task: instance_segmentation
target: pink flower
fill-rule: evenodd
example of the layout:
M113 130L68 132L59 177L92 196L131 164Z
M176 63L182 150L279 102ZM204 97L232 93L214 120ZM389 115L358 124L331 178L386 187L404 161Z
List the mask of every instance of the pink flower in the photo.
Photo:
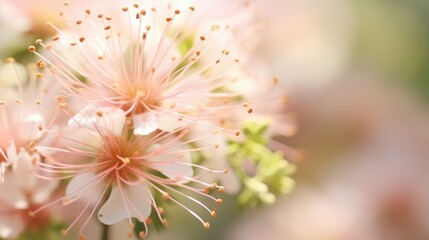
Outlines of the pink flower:
M23 152L19 154L16 160L19 163L13 171L6 171L4 178L4 182L0 184L0 214L0 238L5 238L9 239L18 237L21 232L30 229L41 229L47 224L50 218L49 212L45 212L35 218L29 217L28 212L38 208L49 200L53 192L58 186L58 181L52 180L47 181L39 178L32 174L33 168L30 154Z
M9 86L2 86L0 90L0 178L2 181L7 167L13 165L15 169L19 163L18 159L27 158L32 161L38 161L42 156L32 148L35 143L42 143L46 145L50 145L53 139L46 137L43 130L46 127L53 127L59 119L57 117L56 96L59 92L58 86L49 82L42 74L34 71L27 72L21 65L14 63L14 59L9 58L7 65L0 65L0 71L4 73L2 77ZM14 71L2 71L6 68L12 69Z
M80 200L88 201L76 220L64 231L65 235L83 214L89 210L91 217L99 206L101 206L97 215L101 222L108 225L114 224L127 218L132 225L131 219L135 218L144 223L149 216L153 207L162 222L167 223L153 195L161 195L164 200L172 201L189 212L199 220L205 227L209 228L209 223L205 221L185 204L178 200L185 198L197 204L214 216L216 212L210 209L192 195L201 195L212 200L217 203L221 203L221 199L217 199L205 193L211 189L217 189L222 193L223 187L199 181L198 176L194 176L193 167L212 173L221 173L225 171L214 171L196 165L191 162L190 152L199 150L186 147L193 140L183 141L186 131L180 128L172 132L155 132L145 136L129 134L130 128L125 122L126 113L121 110L113 112L107 110L98 112L97 119L91 123L93 131L86 127L80 129L81 133L76 139L63 136L64 145L69 147L58 150L69 154L60 160L46 156L46 162L38 162L39 170L65 174L72 178L67 187L65 195L61 200L65 206ZM42 210L49 207L53 202L31 213L36 216ZM79 164L71 158L82 157L88 159ZM80 236L89 221L88 217L80 228ZM194 182L198 187L192 187L185 184ZM118 129L122 125L122 132L113 129ZM36 149L44 150L43 145ZM108 194L108 201L103 201ZM79 137L86 140L80 142ZM143 231L141 235L147 235Z
M88 10L82 18L63 15L70 28L60 29L51 25L59 34L49 43L37 41L47 52L35 53L54 69L53 75L67 90L72 98L79 98L85 105L88 101L91 109L98 108L122 109L129 120L133 122L133 132L137 135L147 135L157 130L172 131L183 125L197 123L206 116L222 108L222 104L215 106L206 105L214 99L234 98L236 94L224 93L222 88L234 80L228 73L237 69L239 61L239 51L234 52L228 47L236 45L231 41L218 41L228 34L230 26L224 23L206 25L197 21L205 11L197 9L191 4L173 10L168 4L162 5L154 1L141 6L137 4L114 11L117 19L101 14L97 15ZM95 112L91 115L81 112L74 116L83 125L91 120L83 119L82 114L94 119ZM160 8L150 8L151 4L160 5ZM224 129L234 133L237 129ZM219 126L211 126L216 129L223 129ZM35 51L35 47L31 47L31 52ZM123 11L122 16L117 13ZM199 14L199 18L193 16Z

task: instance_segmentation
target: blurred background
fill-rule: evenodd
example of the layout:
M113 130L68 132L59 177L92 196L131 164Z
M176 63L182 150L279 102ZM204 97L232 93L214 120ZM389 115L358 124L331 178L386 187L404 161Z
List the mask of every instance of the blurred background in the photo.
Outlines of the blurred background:
M296 187L292 193L281 198L273 206L241 212L237 211L233 201L219 209L219 217L211 231L200 231L198 227L188 226L195 234L192 239L253 240L263 239L278 240L422 240L429 239L429 71L429 0L270 0L259 2L264 25L260 32L263 37L258 54L267 61L290 94L289 111L297 116L299 130L295 136L282 139L289 146L302 150L305 156L302 161L297 162L298 170L295 175ZM188 231L168 231L160 235L159 239L189 239ZM189 216L184 216L183 221L193 223Z
M169 231L152 232L151 239L258 240L429 240L429 8L429 0L257 0L263 24L260 30L262 38L257 54L272 70L290 94L290 103L287 110L297 118L299 128L295 136L279 139L286 144L303 152L304 158L297 162L298 170L294 177L297 186L292 193L281 198L273 205L264 208L242 211L238 210L233 196L225 196L223 205L219 210L217 219L209 231L203 229L190 215L178 210L177 215L171 213ZM10 17L15 16L19 25L28 32L29 26L8 6L2 5L4 19L0 19L0 38L2 42L14 36L4 23L10 23ZM0 48L1 59L7 58L1 52L10 47L3 44ZM13 44L29 44L32 40L13 41ZM114 239L123 239L122 232ZM25 4L29 9L36 6ZM32 26L33 30L40 26Z

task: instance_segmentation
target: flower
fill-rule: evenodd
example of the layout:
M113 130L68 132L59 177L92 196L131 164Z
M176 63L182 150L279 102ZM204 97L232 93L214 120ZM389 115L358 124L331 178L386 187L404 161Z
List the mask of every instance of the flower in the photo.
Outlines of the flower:
M53 139L46 136L43 130L45 126L52 127L57 123L58 119L55 100L59 90L58 86L53 84L40 73L32 70L28 73L22 65L17 64L13 58L9 58L6 65L0 65L0 72L3 73L1 77L4 81L5 85L1 87L0 93L1 97L0 102L0 116L2 120L0 124L0 177L3 181L4 176L7 167L13 165L14 169L21 162L17 159L25 159L29 161L38 161L41 157L40 153L34 151L33 146L37 143L42 143L48 145L52 144Z
M15 167L14 171L6 171L4 178L4 182L0 184L0 204L0 238L12 239L18 237L21 232L30 229L41 229L49 223L50 217L49 211L34 218L30 217L27 212L38 208L49 200L52 194L58 186L60 182L53 180L49 180L49 181L41 179L32 174L33 168L30 154L26 152L22 152L18 155L16 161L20 163Z
M231 25L212 24L208 26L203 21L198 22L194 15L201 16L201 12L192 5L177 4L182 8L173 9L171 5L150 1L142 5L136 4L122 8L123 13L121 17L118 16L119 8L113 11L117 19L101 14L96 15L87 9L84 18L74 18L63 13L69 28L59 29L54 24L50 24L58 33L49 44L40 40L36 42L48 51L37 53L35 47L30 47L30 51L35 53L49 66L54 67L53 76L67 89L69 97L78 98L84 105L89 102L90 108L103 108L122 109L133 124L133 130L135 135L147 135L157 130L171 131L185 124L194 124L205 118L206 114L222 109L223 105L213 106L206 105L214 99L234 98L235 94L223 93L222 88L233 80L227 73L235 70L240 60L227 46L236 46L230 41L218 41L228 35ZM96 114L88 115L86 107L82 112L77 113L75 119L82 119L79 123L83 125L90 120L82 118L83 115L94 118ZM220 129L234 133L237 129L224 129L219 126L210 126L214 129ZM149 7L153 4L160 8Z
M145 136L130 134L130 126L125 123L126 113L121 110L110 113L109 109L99 113L100 121L93 121L93 131L84 128L80 129L81 133L74 137L62 136L65 148L58 150L69 154L59 160L46 154L46 161L38 162L38 169L42 171L48 171L66 175L65 177L73 179L67 185L65 196L58 200L33 211L31 215L36 215L41 211L58 201L62 200L63 205L68 205L80 200L88 201L77 218L63 233L66 234L83 214L90 208L90 218L101 205L97 215L102 224L112 225L127 218L132 226L131 218L135 218L146 226L146 219L151 215L151 209L155 210L156 214L163 223L168 224L155 197L160 195L164 200L168 200L180 206L189 212L201 222L205 228L210 227L209 223L205 221L179 199L187 199L208 211L212 216L216 216L216 211L210 209L191 195L201 195L218 203L223 202L206 193L213 188L223 192L223 187L199 181L198 176L194 176L194 168L213 173L223 173L224 171L210 170L191 163L190 152L201 150L186 147L191 141L182 141L187 132L182 127L172 132L155 132ZM78 156L87 159L77 164L72 157ZM81 227L79 233L82 237L84 228L88 222L89 217ZM190 182L201 186L195 187L186 184ZM116 130L120 125L124 129L120 132ZM37 146L36 149L44 150L44 146ZM148 232L141 232L140 236L146 236Z

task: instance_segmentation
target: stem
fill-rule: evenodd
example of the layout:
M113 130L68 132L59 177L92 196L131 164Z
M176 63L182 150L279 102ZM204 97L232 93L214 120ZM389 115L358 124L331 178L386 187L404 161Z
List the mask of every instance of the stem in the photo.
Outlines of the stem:
M103 224L102 227L102 233L101 240L109 240L109 225L107 225Z

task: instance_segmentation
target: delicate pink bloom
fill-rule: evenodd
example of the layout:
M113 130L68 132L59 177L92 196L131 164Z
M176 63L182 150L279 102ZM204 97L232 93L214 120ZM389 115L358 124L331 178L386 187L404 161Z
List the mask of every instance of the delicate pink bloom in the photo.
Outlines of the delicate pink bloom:
M52 180L47 181L38 178L32 174L32 168L31 155L26 152L21 152L17 157L16 161L19 163L13 171L6 171L4 178L4 182L0 184L0 215L0 238L4 238L8 239L17 238L21 232L30 229L40 229L50 222L49 211L39 215L35 218L29 216L28 212L38 208L49 200L53 192L58 186L58 181Z
M51 43L37 42L46 49L47 53L35 53L55 69L54 76L68 90L70 97L79 98L85 104L89 101L91 108L103 108L122 109L126 114L128 119L133 122L134 135L147 135L158 129L170 131L185 124L196 123L222 108L222 101L213 100L237 97L234 93L224 92L223 88L234 80L228 73L236 70L239 62L238 51L234 52L228 46L235 46L231 41L220 41L228 32L230 26L225 24L205 25L203 20L196 29L196 16L206 12L188 4L175 8L166 4L157 8L151 8L152 1L143 7L136 4L114 11L123 12L121 17L116 19L106 15L94 14L90 11L82 12L82 19L64 15L69 27L63 30L51 25L58 33ZM81 118L82 114L94 119L96 112L91 115L80 112L74 119L81 119L80 124L92 121ZM211 101L218 101L219 105L207 106ZM224 129L234 133L237 129ZM218 126L212 126L216 129L223 129Z
M56 172L73 178L68 184L65 196L57 201L62 200L64 205L68 205L80 200L86 200L87 203L75 221L63 233L67 233L84 213L89 211L91 217L100 205L97 216L101 222L109 225L117 223L122 220L127 219L132 223L131 219L136 218L144 224L153 207L162 222L166 223L154 197L155 192L166 200L172 201L185 209L198 219L205 227L209 227L209 223L205 221L179 199L187 199L203 208L215 217L216 212L192 196L201 195L212 200L217 203L221 203L221 199L217 199L205 193L211 189L217 189L222 193L223 187L199 181L199 176L194 176L193 167L202 170L207 173L224 172L211 170L196 165L191 162L190 152L201 150L187 147L193 140L183 140L186 131L181 128L173 132L155 132L145 136L129 135L130 127L125 123L126 113L121 110L113 112L108 109L98 111L97 120L91 122L93 131L88 127L82 128L81 137L91 141L81 141L77 138L69 138L63 135L64 145L69 147L57 150L66 153L68 157L57 159L46 155L46 161L39 162L38 166L40 171ZM82 157L88 160L79 164L71 158ZM45 205L31 214L35 215L51 205ZM83 229L88 222L89 217L83 224L80 230L82 236ZM192 187L185 184L193 181L198 187ZM107 201L103 202L104 196L109 195ZM51 149L41 146L36 149ZM120 127L124 129L120 132L116 130ZM77 119L76 124L81 124ZM148 233L140 233L144 235Z
M40 154L32 148L35 143L41 143L48 145L52 143L52 139L47 137L43 132L44 126L53 127L57 120L57 108L55 100L58 93L58 86L53 85L46 80L41 73L30 71L28 77L26 71L21 71L23 67L19 64L15 64L13 59L9 59L7 65L0 65L0 72L4 72L4 68L9 68L15 71L6 71L10 74L3 74L1 77L7 82L9 82L9 86L2 86L0 90L0 175L2 180L7 166L19 164L18 158L28 158L32 161L36 161L40 160ZM49 83L50 88L47 88Z

